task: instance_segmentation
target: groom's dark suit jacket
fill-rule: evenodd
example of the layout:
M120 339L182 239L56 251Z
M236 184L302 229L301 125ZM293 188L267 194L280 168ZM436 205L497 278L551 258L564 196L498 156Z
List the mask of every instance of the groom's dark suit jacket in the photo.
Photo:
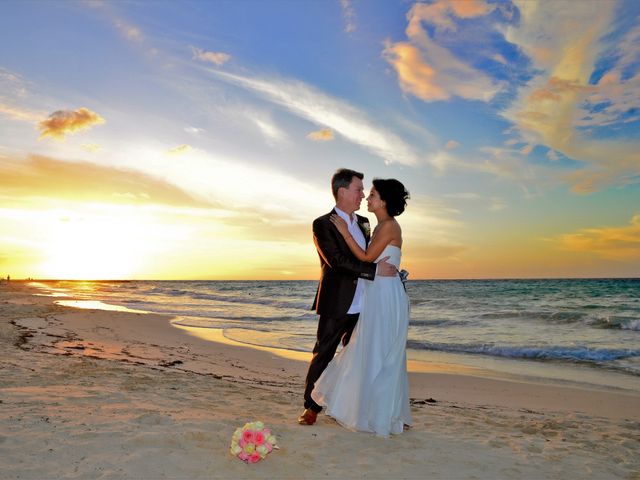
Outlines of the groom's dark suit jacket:
M343 237L329 219L330 215L336 214L335 209L329 213L318 218L313 223L313 229L314 241L321 261L321 275L315 299L312 307L319 315L335 318L345 316L354 298L358 278L374 280L377 264L360 261L353 255ZM356 214L358 223L368 245L370 238L370 233L362 226L369 221L364 217Z

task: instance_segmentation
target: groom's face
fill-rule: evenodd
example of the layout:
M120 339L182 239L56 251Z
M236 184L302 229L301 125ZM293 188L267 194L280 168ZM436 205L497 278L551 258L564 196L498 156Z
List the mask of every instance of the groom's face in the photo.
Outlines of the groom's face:
M356 177L353 177L348 189L344 189L344 193L345 207L349 207L350 211L347 213L351 213L360 209L361 202L365 197L364 193L364 189L362 180Z

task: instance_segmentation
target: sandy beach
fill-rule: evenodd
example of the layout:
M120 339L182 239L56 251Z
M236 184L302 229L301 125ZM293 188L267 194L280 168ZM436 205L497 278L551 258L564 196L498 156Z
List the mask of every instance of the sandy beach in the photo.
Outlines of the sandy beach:
M0 350L3 358L0 385L0 477L10 479L81 478L104 479L135 478L508 478L607 478L640 479L640 395L630 391L592 389L474 376L473 370L438 364L410 364L410 393L415 426L404 434L387 439L348 431L323 414L313 427L297 425L308 355L267 348L250 348L224 339L219 331L179 328L171 324L172 317L143 313L81 309L54 304L54 298L34 295L36 291L22 282L0 284ZM233 430L251 420L263 420L278 437L279 448L256 465L248 465L230 455L228 448Z

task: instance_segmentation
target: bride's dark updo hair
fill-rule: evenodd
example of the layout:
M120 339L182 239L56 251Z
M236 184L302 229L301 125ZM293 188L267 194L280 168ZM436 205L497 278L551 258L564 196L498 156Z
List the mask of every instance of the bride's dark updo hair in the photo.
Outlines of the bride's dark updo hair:
M404 212L407 203L406 200L410 198L409 192L405 188L403 184L397 180L393 179L374 179L373 184L380 197L385 203L388 214L393 217L397 216Z

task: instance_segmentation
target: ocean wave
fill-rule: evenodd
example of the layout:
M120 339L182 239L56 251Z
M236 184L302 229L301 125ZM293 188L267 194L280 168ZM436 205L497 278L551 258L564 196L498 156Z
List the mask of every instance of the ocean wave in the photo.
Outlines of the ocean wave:
M459 353L479 354L499 357L542 360L563 360L567 361L597 363L636 357L640 357L640 350L635 349L599 349L583 347L555 346L504 346L484 344L440 344L408 340L407 347L418 350L428 350Z
M306 294L308 292L291 292L291 287L285 290L271 285L263 285L253 282L231 282L227 284L220 282L169 282L165 283L151 283L143 294L154 298L154 301L164 301L160 297L165 297L170 303L172 298L191 298L197 300L216 302L228 302L243 305L263 305L276 308L289 308L310 310L313 297L313 292Z
M300 342L306 343L313 342L314 338L312 336L296 335L285 336L282 332L274 332L252 329L246 329L233 327L223 329L223 336L228 339L251 346L266 347L282 349L300 352L309 352L310 348L305 348Z
M622 330L623 329L628 330L640 331L640 319L635 319L637 320L631 320L621 325Z
M452 326L467 325L469 322L461 321L443 319L423 320L416 320L412 319L410 322L410 326L432 326L436 327L439 326Z
M521 312L513 311L509 311L507 312L492 312L486 313L479 315L479 318L484 319L493 319L516 318L522 316Z
M279 308L295 308L299 309L310 310L311 305L310 301L305 303L293 301L281 300L277 300L272 297L268 298L253 297L245 293L241 296L221 295L213 294L207 293L209 294L200 294L192 295L192 298L200 300L205 300L254 305L262 305Z
M229 315L199 315L191 311L188 316L181 314L177 314L173 323L179 324L185 326L195 326L205 328L220 328L225 325L242 326L251 329L260 329L260 324L270 324L278 322L285 324L293 324L297 325L305 321L316 322L315 316L293 317L280 316L272 317L231 316Z
M291 309L307 312L311 311L311 301L292 300L275 297L255 297L248 293L233 295L222 293L200 293L177 289L152 288L137 298L128 298L126 302L146 304L154 311L163 310L172 305L181 310L188 309L201 309L208 304L212 305L228 303L236 305L241 308L245 306L256 307L268 307L276 309ZM111 296L104 296L105 300ZM119 298L120 303L123 298Z
M520 311L512 310L514 311L493 312L485 313L478 316L482 319L510 319L515 318L529 320L540 320L558 323L573 323L578 322L585 318L586 314L583 312L572 311L568 312L555 311L551 312L547 311Z
M601 328L606 328L626 330L640 331L640 319L620 316L607 316L598 318L591 323L594 326Z

